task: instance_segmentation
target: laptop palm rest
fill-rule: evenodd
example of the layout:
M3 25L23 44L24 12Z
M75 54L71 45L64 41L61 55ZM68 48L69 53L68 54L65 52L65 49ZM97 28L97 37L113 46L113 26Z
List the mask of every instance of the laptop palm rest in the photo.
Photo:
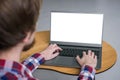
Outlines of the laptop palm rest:
M45 62L44 64L50 65L53 66L51 65L56 66L63 66L66 67L64 66L69 67L73 67L80 68L80 65L79 65L74 57L69 57L61 56L57 56L57 57L51 60Z

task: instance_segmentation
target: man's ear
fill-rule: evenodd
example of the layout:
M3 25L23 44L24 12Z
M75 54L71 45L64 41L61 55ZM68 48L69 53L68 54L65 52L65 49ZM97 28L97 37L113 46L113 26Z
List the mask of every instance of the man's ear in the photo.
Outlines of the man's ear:
M31 32L27 32L26 34L27 34L25 38L24 37L23 42L25 42L25 43L29 41L31 34Z

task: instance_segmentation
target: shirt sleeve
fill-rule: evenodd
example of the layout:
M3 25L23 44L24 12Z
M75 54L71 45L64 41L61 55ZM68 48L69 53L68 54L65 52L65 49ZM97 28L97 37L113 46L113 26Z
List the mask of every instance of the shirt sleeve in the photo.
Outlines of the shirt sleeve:
M25 60L21 63L24 65L32 72L37 68L39 68L37 67L45 61L43 57L42 57L40 53L35 53L37 54L34 54L26 59L27 60Z
M83 66L79 75L78 80L94 80L95 76L95 74L96 70L91 67L87 65Z

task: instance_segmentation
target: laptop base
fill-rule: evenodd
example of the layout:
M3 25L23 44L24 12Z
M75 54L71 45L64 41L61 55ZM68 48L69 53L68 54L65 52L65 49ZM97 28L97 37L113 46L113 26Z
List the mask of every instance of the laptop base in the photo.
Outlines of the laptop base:
M55 66L67 67L76 68L81 68L81 67L76 60L75 57L69 57L61 56L57 56L57 57L51 60L45 61L44 65ZM101 63L98 63L96 67L96 69L100 69L101 65Z

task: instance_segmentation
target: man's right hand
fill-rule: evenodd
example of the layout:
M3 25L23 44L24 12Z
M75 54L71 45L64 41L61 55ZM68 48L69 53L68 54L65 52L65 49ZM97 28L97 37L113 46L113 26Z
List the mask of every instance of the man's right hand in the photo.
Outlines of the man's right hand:
M78 55L76 58L78 62L81 66L83 66L87 65L93 67L91 68L95 68L97 64L97 56L94 54L95 53L90 50L88 50L88 54L85 53L87 52L83 52L83 57L81 59Z

